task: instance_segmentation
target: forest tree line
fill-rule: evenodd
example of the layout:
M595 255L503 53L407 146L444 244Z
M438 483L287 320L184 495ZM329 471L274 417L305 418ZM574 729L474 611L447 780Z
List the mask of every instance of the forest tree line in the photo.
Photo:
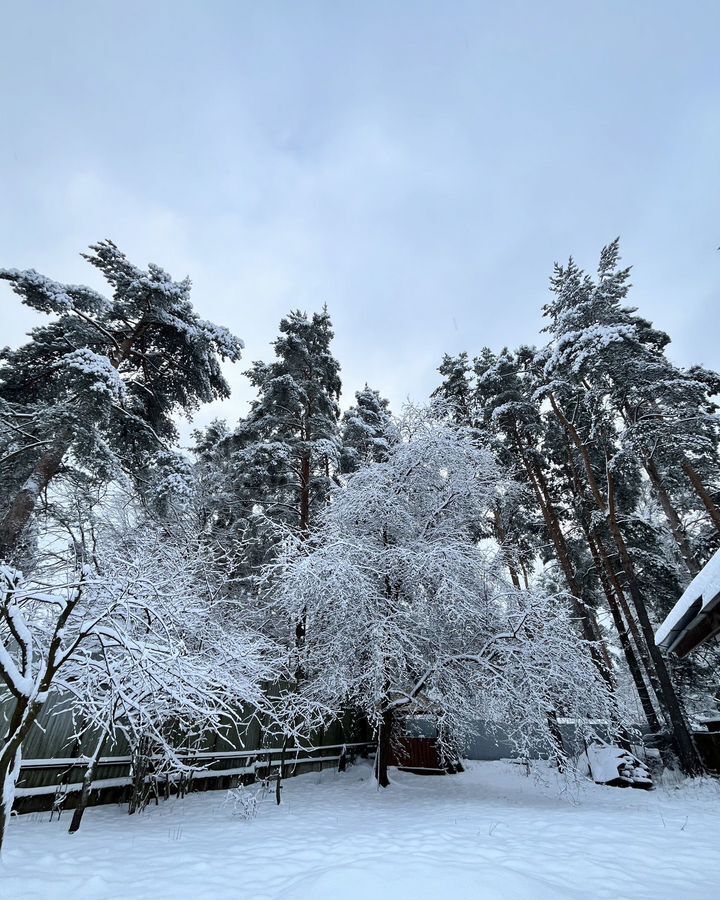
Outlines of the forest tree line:
M571 261L552 273L543 346L477 350L439 361L439 383L427 407L392 411L378 389L366 385L344 412L330 313L291 311L281 322L270 362L253 362L247 373L256 395L239 423L216 422L194 433L192 454L179 450L176 419L230 393L220 362L240 360L243 342L224 328L201 319L191 305L189 280L175 281L158 266L136 268L110 240L91 247L85 257L108 282L109 296L82 286L60 284L32 270L0 270L22 302L49 317L22 346L0 352L0 677L9 707L0 752L0 841L21 764L23 741L52 693L70 697L79 735L123 735L175 772L183 767L180 750L209 729L220 729L240 706L249 707L289 742L350 709L367 718L378 740L377 779L385 785L392 734L402 716L430 716L447 753L453 752L479 719L508 726L520 752L540 741L560 760L568 751L558 743L557 716L589 724L601 717L618 741L629 745L631 724L640 724L666 760L692 775L703 770L691 734L691 719L717 704L716 651L708 648L683 661L664 657L652 634L687 584L718 546L720 533L719 376L699 366L680 368L666 354L670 339L628 305L630 270L621 266L617 240L604 248L593 276Z

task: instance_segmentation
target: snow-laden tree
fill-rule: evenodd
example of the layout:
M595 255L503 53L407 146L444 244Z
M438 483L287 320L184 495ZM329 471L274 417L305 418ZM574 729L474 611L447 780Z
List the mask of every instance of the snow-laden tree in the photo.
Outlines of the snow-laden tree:
M191 412L201 403L228 396L229 389L220 367L220 358L239 359L242 342L220 327L199 318L190 304L190 280L175 281L155 264L144 270L133 265L110 240L93 245L84 258L101 272L113 291L109 298L85 286L60 284L32 270L0 269L0 275L29 307L53 317L50 323L33 329L29 342L19 348L0 350L0 560L16 564L22 557L18 548L41 495L58 476L81 475L86 478L109 479L124 471L143 481L146 494L151 478L166 484L179 481L187 464L171 447L177 436L174 416Z
M640 523L633 513L641 493L641 466L658 495L681 554L690 572L698 565L659 469L669 452L650 449L672 433L662 423L661 401L668 401L670 419L691 415L677 403L696 379L686 379L666 361L661 351L669 339L622 304L628 290L629 270L619 268L619 248L617 240L603 249L595 280L570 261L566 267L556 265L551 287L555 297L545 308L551 340L532 363L536 401L547 405L547 418L567 468L567 476L576 499L590 504L587 526L587 543L596 545L596 554L617 597L626 592L630 599L628 622L637 617L636 646L666 721L673 748L683 769L689 774L701 773L703 765L691 736L682 704L662 654L656 645L650 612L655 590L640 573L656 540L648 522ZM707 391L698 384L692 404L698 400L694 427L708 456L717 456L717 425L707 404ZM620 426L641 411L650 424L644 429L632 425L622 433ZM607 556L617 556L620 573L607 563ZM688 471L698 475L691 463L686 460ZM676 457L675 469L680 470L680 460Z
M441 385L433 391L432 397L446 406L453 421L458 425L467 426L471 423L474 417L471 377L472 368L466 351L455 357L445 354L438 370L443 378Z
M688 574L695 575L700 570L699 556L706 559L711 551L702 542L703 533L687 533L686 511L707 515L707 523L714 526L713 550L720 527L720 512L716 495L720 487L720 421L713 398L720 388L720 376L698 366L683 370L670 362L665 351L671 339L626 304L629 288L630 269L621 266L618 239L602 249L597 274L594 278L582 270L571 258L566 266L556 265L551 282L553 298L544 308L552 341L543 358L546 379L556 383L560 395L554 398L559 406L564 401L595 406L596 416L605 402L623 424L619 437L622 446L644 467Z
M613 718L607 686L589 657L587 644L575 634L564 601L535 591L517 589L505 579L503 559L494 544L476 541L476 522L489 517L496 501L511 485L489 452L479 448L471 433L414 412L402 424L403 440L390 449L386 460L360 468L324 510L317 531L308 542L289 543L282 558L267 572L269 604L290 630L300 617L306 621L304 641L297 647L300 693L337 709L350 705L365 715L378 735L377 777L380 785L388 785L387 764L394 724L399 716L423 714L435 718L440 734L450 741L471 733L478 720L509 727L521 751L537 741L554 750L553 711L579 719L589 715Z
M355 405L346 410L342 418L340 462L339 467L341 472L346 474L354 471L366 462L384 460L391 446L399 439L397 427L389 410L389 401L381 397L378 391L366 386L355 394Z
M258 393L248 414L230 433L222 423L214 423L208 430L196 434L196 450L204 484L204 514L210 531L227 545L238 547L234 571L249 578L256 567L271 558L279 537L285 529L307 537L319 510L325 504L339 457L339 421L340 368L331 351L333 332L327 309L309 316L297 310L281 320L279 337L274 341L275 359L270 362L255 362L247 374Z
M149 522L136 521L124 529L106 528L93 544L92 556L75 576L69 569L42 585L37 572L30 581L13 567L0 567L0 680L5 698L13 701L8 725L0 747L0 778L4 789L0 814L0 843L10 812L21 760L23 742L51 695L58 695L72 708L79 730L111 739L123 734L134 748L141 741L162 762L182 769L178 753L189 748L201 733L219 732L242 719L249 707L276 718L279 710L269 705L264 686L286 675L286 653L273 642L245 627L242 610L228 598L216 558L189 537L172 537L166 528L152 528ZM293 695L290 722L303 721ZM85 785L88 791L94 770L92 759Z
M593 593L583 581L574 549L567 537L564 526L565 513L552 481L552 473L543 444L543 424L539 406L532 396L534 386L525 373L524 360L533 353L527 347L513 353L504 348L498 355L485 348L474 361L471 400L467 424L476 423L484 442L490 446L503 464L514 471L526 490L516 498L510 510L499 504L496 529L500 541L508 544L508 558L517 560L517 568L531 569L533 549L544 562L553 554L565 581L575 621L584 638L591 642L591 653L600 672L611 683L610 663L602 641L602 634L594 607ZM457 389L453 388L455 368L451 368L451 384L443 384L436 392L450 407L456 419L460 408L452 399ZM535 511L527 509L527 501L535 499ZM465 362L459 367L466 373ZM512 580L519 584L517 573Z
M271 363L256 362L248 374L253 385L258 391L258 398L252 403L250 416L237 428L236 437L239 446L238 461L268 468L265 496L257 498L267 516L274 521L282 522L302 535L307 535L317 510L325 499L329 490L331 468L337 463L340 380L338 363L331 353L332 327L329 313L325 310L310 317L299 311L291 313L280 322L280 335L274 343L276 359Z

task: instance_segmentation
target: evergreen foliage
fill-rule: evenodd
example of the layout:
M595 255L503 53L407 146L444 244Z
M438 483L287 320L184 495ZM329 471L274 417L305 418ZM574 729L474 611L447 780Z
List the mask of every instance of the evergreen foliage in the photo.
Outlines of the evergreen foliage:
M330 317L326 309L309 317L301 311L292 312L280 322L280 336L274 341L275 358L271 363L255 362L247 374L257 393L248 415L230 433L219 422L197 436L196 452L207 482L205 493L206 513L215 534L236 545L236 575L251 576L259 563L268 562L277 543L286 531L307 537L320 509L327 501L341 454L339 427L340 366L330 351L333 334Z
M150 265L146 271L134 266L110 240L93 245L84 258L100 271L113 291L110 298L84 286L60 284L32 270L2 269L0 274L28 306L53 317L49 324L33 328L29 342L17 349L5 348L0 355L0 451L4 459L0 472L0 558L13 558L38 498L60 472L109 481L127 472L146 487L152 479L181 481L186 465L173 446L178 436L174 418L179 413L191 414L200 404L229 396L229 388L221 370L220 359L239 360L242 343L225 329L199 318L190 303L190 279L177 282L158 266Z
M549 285L553 296L544 309L549 340L545 347L481 352L470 369L466 355L444 359L439 369L445 380L435 393L450 404L455 418L489 430L497 452L525 484L535 513L524 520L525 540L542 560L558 567L585 635L611 643L619 639L643 712L661 744L666 736L688 772L699 768L683 709L664 658L655 646L653 631L720 540L720 519L717 508L720 425L714 398L719 386L718 376L697 366L681 370L665 355L669 338L627 305L630 270L621 266L618 240L603 249L595 278L582 270L571 257L567 265L556 265ZM712 703L707 663L691 675L692 662L672 663L686 701L696 709L699 696ZM616 637L599 625L606 608L610 612ZM544 523L543 538L538 542L537 513Z
M370 388L366 384L363 390L356 392L355 397L356 403L343 414L342 420L340 460L339 470L345 474L355 471L364 464L371 462L381 462L386 458L391 448L399 439L399 431L389 411L389 402L380 396L379 392Z

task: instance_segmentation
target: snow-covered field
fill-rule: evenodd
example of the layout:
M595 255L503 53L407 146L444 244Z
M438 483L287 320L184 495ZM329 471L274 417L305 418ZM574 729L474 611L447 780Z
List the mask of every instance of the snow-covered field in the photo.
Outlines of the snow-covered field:
M80 833L68 836L69 814L50 824L46 813L14 818L0 869L1 900L138 898L282 900L504 900L672 898L683 900L720 897L720 785L708 780L648 792L607 788L564 780L547 770L528 778L520 766L504 762L475 762L460 776L422 777L395 772L393 786L385 792L376 791L365 763L341 775L329 770L286 781L282 807L267 799L252 822L234 816L221 791L166 802L130 819L120 807L89 809Z

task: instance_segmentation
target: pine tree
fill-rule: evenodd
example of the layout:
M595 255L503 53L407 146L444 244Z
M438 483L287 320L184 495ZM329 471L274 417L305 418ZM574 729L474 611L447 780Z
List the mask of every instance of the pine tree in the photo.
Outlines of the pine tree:
M521 348L515 355L505 349L496 357L486 347L474 363L477 378L475 401L478 412L487 427L493 429L503 444L508 460L512 460L516 470L522 474L537 503L545 528L574 604L573 610L586 640L591 641L594 661L608 682L612 681L609 658L603 642L603 636L594 611L594 599L578 575L578 566L563 526L564 510L550 480L550 469L542 443L544 429L539 407L533 395L534 384L527 374L527 363L534 357L531 348Z
M497 356L486 348L475 361L471 416L474 421L494 434L493 446L498 456L527 484L530 510L519 519L515 511L524 504L513 504L511 517L496 515L496 535L499 542L514 549L508 556L525 559L525 571L532 567L533 557L557 562L568 591L574 599L574 611L585 637L595 642L594 660L610 684L614 684L610 659L598 620L598 610L603 598L607 600L626 660L651 730L658 734L664 729L658 717L634 637L646 648L609 558L607 535L599 535L592 502L586 497L584 480L580 479L566 435L552 416L545 415L536 392L543 382L537 375L537 353L531 348L522 348L514 354L505 350ZM511 561L510 574L515 585L521 583ZM504 523L509 519L515 533L507 534ZM637 471L634 479L622 481L623 488L637 482Z
M204 513L210 532L237 550L233 575L251 579L260 565L271 560L279 541L288 533L307 539L320 508L326 503L340 455L339 421L340 368L331 351L333 332L327 308L309 317L301 311L292 312L280 322L280 335L274 342L275 358L271 363L255 362L247 374L258 393L247 416L230 432L220 423L196 435L196 451L201 474Z
M706 513L716 530L720 529L720 512L716 500L720 483L720 459L718 452L720 425L712 397L720 388L720 377L697 366L685 371L672 364L664 353L671 339L623 303L628 295L630 270L619 266L619 241L614 241L603 249L595 281L571 260L566 267L556 265L551 283L554 299L544 307L553 341L545 367L548 379L557 371L570 371L585 390L586 402L609 404L624 425L619 437L625 450L641 460L687 570L692 576L700 570L700 557L708 557L707 534L694 540L685 527L683 513L691 509Z
M329 314L326 308L310 317L299 311L292 312L280 322L280 335L273 344L277 360L271 363L255 362L248 374L251 382L258 392L258 398L252 404L250 414L237 430L235 437L240 446L243 457L268 470L268 491L260 500L267 516L290 527L301 535L308 535L316 510L325 502L331 483L331 469L337 464L340 381L340 367L330 350L333 333Z
M190 279L177 282L155 264L143 270L133 266L111 241L93 244L84 258L101 272L114 292L110 299L87 287L60 284L33 271L2 269L0 274L29 307L55 317L50 323L33 329L30 342L15 350L7 348L0 353L0 444L4 457L0 480L4 501L0 516L0 558L15 559L40 497L58 476L80 472L95 478L110 479L125 471L141 481L155 468L166 474L175 463L182 470L185 462L169 447L178 435L173 417L179 412L190 413L201 403L228 396L229 388L220 368L220 358L238 360L243 343L222 328L200 319L190 305Z
M564 512L564 528L568 545L572 550L576 572L584 572L582 579L584 589L594 596L596 608L602 595L606 600L631 675L652 735L660 735L664 729L656 710L654 698L661 694L645 642L631 609L615 563L616 553L612 546L612 538L602 518L598 517L593 497L587 487L587 480L576 454L576 448L555 416L547 413L542 418L544 431L543 444L546 463L555 494L562 497ZM626 465L617 469L623 473L619 481L623 508L632 508L637 501L641 485L637 465L627 465L631 460L626 459ZM589 452L598 468L602 468L602 457L598 458L591 445ZM576 407L574 423L579 425L581 409ZM601 420L593 422L597 434L601 431Z
M625 395L638 383L644 386L643 374L662 366L658 356L648 352L628 362L639 349L639 327L630 318L633 312L620 305L626 295L629 270L617 268L619 249L616 241L602 251L596 282L570 261L567 267L556 266L550 286L556 298L545 308L552 343L536 359L539 386L536 396L549 402L551 410L568 441L575 482L583 484L594 504L594 515L606 531L620 564L622 587L629 594L639 626L642 655L669 724L675 749L684 771L692 774L703 769L691 737L683 710L663 656L655 645L653 627L649 614L648 587L642 584L631 552L626 523L633 511L638 459L622 445L617 430L617 414L622 412ZM646 327L643 333L648 342L664 347L664 339ZM682 551L680 534L673 532Z
M456 357L445 354L438 370L443 379L439 387L431 394L434 401L444 403L450 412L450 417L456 424L467 425L472 425L472 389L470 378L472 367L469 361L467 352L462 352Z
M380 462L384 460L393 444L399 440L399 433L389 410L389 402L380 396L379 392L370 388L366 384L363 390L355 392L356 404L343 414L341 435L340 472L347 474L354 471L366 462Z

